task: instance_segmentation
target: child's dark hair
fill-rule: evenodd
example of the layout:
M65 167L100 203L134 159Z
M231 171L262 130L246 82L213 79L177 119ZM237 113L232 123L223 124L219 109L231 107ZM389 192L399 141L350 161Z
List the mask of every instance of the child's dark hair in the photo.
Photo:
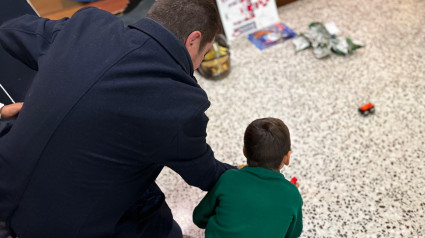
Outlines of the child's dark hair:
M258 119L249 124L245 132L244 139L245 154L247 158L247 162L248 166L262 167L268 169L275 170L279 170L283 158L291 149L291 144L289 131L286 125L280 119L274 118L261 118L263 119Z

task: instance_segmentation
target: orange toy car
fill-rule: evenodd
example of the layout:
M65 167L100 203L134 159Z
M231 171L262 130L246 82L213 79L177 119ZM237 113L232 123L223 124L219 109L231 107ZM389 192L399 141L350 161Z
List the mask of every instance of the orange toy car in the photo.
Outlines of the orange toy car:
M374 113L375 111L374 105L371 103L367 103L369 104L366 104L360 107L359 110L360 113L365 116L369 115L370 113Z

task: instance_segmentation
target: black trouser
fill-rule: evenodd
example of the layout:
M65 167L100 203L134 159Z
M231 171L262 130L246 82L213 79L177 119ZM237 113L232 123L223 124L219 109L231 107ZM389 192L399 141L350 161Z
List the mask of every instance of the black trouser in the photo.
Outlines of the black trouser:
M182 232L180 227L174 220L170 209L165 201L165 196L157 185L153 183L141 198L125 214L122 218L119 226L116 231L120 235L115 238L122 238L135 237L134 234L138 234L138 238L152 237L159 238L182 238Z
M4 222L0 220L0 238L7 238L8 236L8 231L7 231L5 222Z
M183 234L182 236L182 231L180 227L174 219L173 221L173 225L170 232L168 236L168 238L182 238Z

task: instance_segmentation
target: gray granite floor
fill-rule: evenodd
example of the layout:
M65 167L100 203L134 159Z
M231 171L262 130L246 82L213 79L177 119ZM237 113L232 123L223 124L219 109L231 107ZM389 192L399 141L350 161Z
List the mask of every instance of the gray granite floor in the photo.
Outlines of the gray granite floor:
M283 172L288 179L295 175L299 180L301 193L303 197L304 227L302 237L425 237L425 24L425 0L301 0L279 8L280 19L297 32L305 32L312 21L335 22L343 35L362 42L367 46L348 57L334 56L318 61L310 50L295 53L292 41L261 51L257 50L245 37L231 43L232 73L222 81L209 81L198 76L199 82L208 94L212 105L207 112L210 119L207 140L220 160L236 165L244 163L242 151L244 129L252 120L262 117L278 117L285 121L292 135L293 155L291 164ZM185 234L195 237L203 237L204 232L192 224L191 216L193 208L206 193L189 186L172 171L165 169L158 179L158 183L166 194L168 203ZM370 101L375 104L376 114L363 118L357 111L359 106Z

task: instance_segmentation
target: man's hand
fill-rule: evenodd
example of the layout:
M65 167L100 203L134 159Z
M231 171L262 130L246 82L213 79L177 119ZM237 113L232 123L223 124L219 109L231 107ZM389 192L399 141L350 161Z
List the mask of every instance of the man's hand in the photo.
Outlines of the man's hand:
M17 116L23 105L23 103L21 102L19 103L17 103L6 105L0 109L1 118L11 118Z

